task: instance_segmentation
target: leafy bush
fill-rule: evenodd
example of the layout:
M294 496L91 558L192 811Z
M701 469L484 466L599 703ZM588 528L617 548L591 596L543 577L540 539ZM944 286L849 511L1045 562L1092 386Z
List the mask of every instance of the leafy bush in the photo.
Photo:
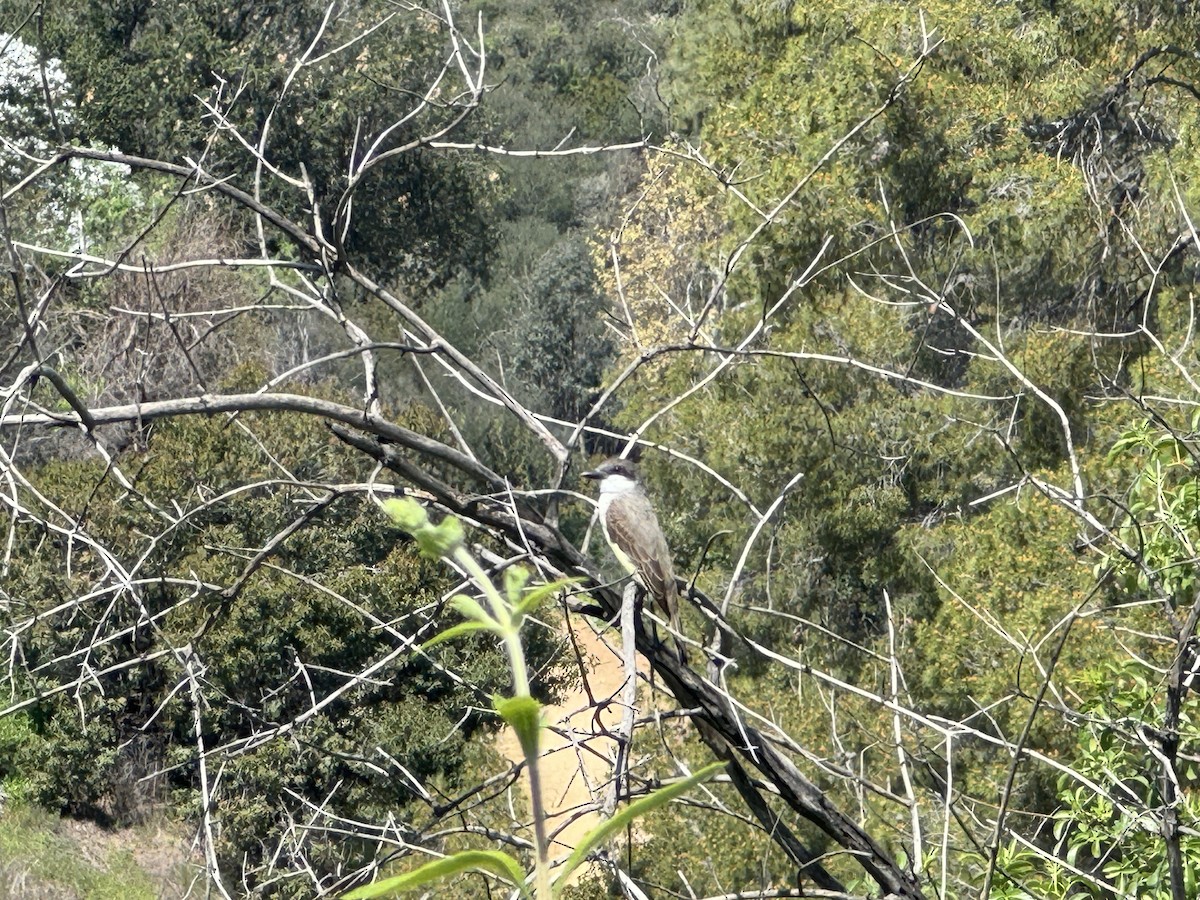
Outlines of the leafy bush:
M46 537L36 525L18 525L16 565L3 586L13 597L7 625L17 625L23 662L15 687L26 698L55 683L71 690L40 698L1 732L14 751L2 776L26 782L30 796L52 808L117 824L138 821L164 804L179 815L200 816L198 736L207 754L213 814L220 820L218 851L225 867L252 880L259 862L303 856L320 878L373 851L373 843L317 827L296 832L296 821L313 822L313 807L330 816L382 822L421 802L407 780L390 777L388 757L400 759L413 778L451 793L483 765L489 750L472 737L499 724L481 709L506 680L501 654L484 639L465 640L417 655L403 642L434 617L450 584L446 573L379 525L378 510L363 493L352 491L322 504L320 494L280 476L281 468L335 483L353 483L364 476L359 463L315 422L255 415L243 421L262 444L219 422L181 421L154 428L141 457L135 498L90 461L46 463L33 477L56 496L87 498L88 532L144 580L135 591L107 587L108 562ZM553 684L552 644L540 630L531 633L530 652L540 694ZM307 511L311 517L244 579L250 557ZM178 524L163 521L162 504L173 504ZM91 597L51 611L64 597Z

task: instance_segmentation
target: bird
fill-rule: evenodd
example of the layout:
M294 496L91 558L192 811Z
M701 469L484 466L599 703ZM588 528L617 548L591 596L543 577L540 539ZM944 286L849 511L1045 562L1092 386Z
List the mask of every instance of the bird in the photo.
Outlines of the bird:
M592 470L584 473L584 477L599 481L599 517L605 538L621 565L654 600L666 615L671 629L677 637L682 634L679 619L679 600L671 553L653 507L639 479L636 465L627 459L609 458Z

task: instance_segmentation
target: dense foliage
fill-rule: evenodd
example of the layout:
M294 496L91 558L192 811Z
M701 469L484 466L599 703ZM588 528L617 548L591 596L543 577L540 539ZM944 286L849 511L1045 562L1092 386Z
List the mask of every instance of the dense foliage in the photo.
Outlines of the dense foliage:
M389 774L388 747L402 746L404 766L413 777L451 794L468 787L478 769L493 763L473 734L496 727L496 719L475 710L507 683L501 656L479 641L416 656L406 653L406 632L433 627L449 583L394 532L382 527L373 504L357 489L333 497L280 479L280 466L314 485L353 470L355 463L314 424L274 419L248 422L262 444L235 426L216 430L197 420L156 428L143 451L133 494L87 462L56 461L37 470L38 482L86 498L89 538L140 564L136 576L146 584L136 605L116 592L94 610L45 613L46 598L65 598L96 580L103 558L63 572L60 545L36 525L19 527L9 583L11 620L22 635L22 670L13 687L27 697L49 694L21 712L27 730L6 763L14 791L41 803L118 825L139 821L168 801L182 812L202 812L192 734L199 714L206 745L233 750L221 774L221 857L257 868L276 854L308 854L323 867L336 867L367 852L365 843L295 833L295 823L309 818L309 798L333 796L335 814L381 821L418 801L410 784ZM153 500L166 487L191 499L178 525L148 544L159 516ZM252 566L253 551L297 520L307 525L260 566ZM84 654L95 675L72 693L54 693ZM212 700L200 709L179 683L190 674ZM535 665L543 665L548 647L534 635ZM118 638L98 647L92 636L113 629ZM372 681L356 684L352 674L368 666ZM331 698L314 708L313 697Z
M406 109L408 85L423 83L442 64L437 32L417 17L393 16L379 25L369 3L356 3L328 18L326 2L255 3L115 4L78 0L38 11L40 51L59 61L72 92L61 100L74 114L59 117L51 143L74 141L118 148L132 155L179 161L193 159L214 171L233 174L245 149L230 133L234 128L262 134L256 152L270 169L309 180L313 196L269 178L262 183L265 194L290 212L322 211L328 228L347 188L347 171L356 154ZM344 238L347 247L386 273L423 287L442 283L460 272L485 273L493 242L489 225L492 195L480 166L469 159L411 152L355 187L353 198L369 228L351 229ZM323 25L330 46L352 41L350 52L315 60L310 43ZM26 3L0 4L7 21L24 19ZM390 133L388 146L400 146L414 134L402 129ZM378 23L369 40L356 41L364 29Z
M741 353L669 356L645 367L626 393L619 423L702 461L748 493L743 499L695 469L654 459L651 479L666 500L672 544L682 561L705 561L699 582L721 596L739 559L741 628L881 697L889 694L889 655L896 653L908 703L951 722L982 718L985 733L1011 739L1021 734L1042 678L1063 686L1095 724L1112 720L1109 668L1136 657L1169 665L1171 623L1123 599L1157 597L1185 610L1192 604L1190 542L1166 559L1150 551L1189 528L1191 428L1166 404L1151 438L1169 445L1179 486L1165 501L1152 475L1139 475L1129 505L1116 500L1131 482L1110 449L1151 393L1195 404L1189 322L1196 246L1184 253L1197 112L1196 15L1174 5L1081 3L1038 7L959 3L912 8L888 3L773 5L718 1L690 4L674 25L667 95L699 148L653 162L642 181L644 194L596 255L607 289L628 304L627 358L659 343L700 338ZM1158 866L1122 840L1121 820L1088 815L1089 827L1070 828L1089 792L1029 766L1004 790L1009 752L974 740L955 752L952 789L946 751L913 734L930 786L1011 808L1010 825L1037 847L1058 849L1085 877L1058 869L1035 889L1001 865L995 891L1039 897L1096 889L1090 871L1134 891L1122 873ZM890 716L873 701L823 699L819 682L787 699L806 679L751 663L745 688L759 694L774 681L771 712L822 759L846 759L887 785L898 777ZM1100 520L1123 524L1128 557L1114 556L1129 578L1095 590L1094 528L1035 484L1069 485L1078 464ZM1073 715L1037 713L1025 744L1098 772L1089 738ZM745 534L784 490L768 531L741 560ZM1161 724L1166 693L1143 696L1140 717ZM1145 330L1169 346L1189 347L1173 371ZM861 787L835 777L829 786L852 805ZM671 401L723 364L726 370L708 388ZM1018 846L1029 871L1043 872L1038 854ZM1165 874L1139 889L1170 893ZM987 865L957 871L975 884ZM1141 795L1136 810L1156 806L1155 796ZM1041 817L1050 814L1060 823L1053 836ZM929 871L944 864L930 849ZM966 832L981 847L991 836Z
M1189 3L1095 0L1053 3L695 0L670 4L482 3L399 10L369 2L272 4L8 3L0 7L21 30L13 72L36 62L44 77L6 76L5 183L31 180L5 200L5 239L26 264L4 289L3 415L66 413L78 405L27 367L52 366L92 408L222 393L282 391L329 400L441 443L436 453L384 437L373 450L296 413L170 418L69 435L4 419L6 542L0 586L13 710L0 718L0 774L9 795L117 824L165 806L209 835L221 867L255 891L326 889L362 860L486 845L521 816L489 743L491 695L506 687L502 653L483 636L414 653L456 586L385 523L370 499L385 468L429 501L455 489L491 564L536 553L529 541L504 543L486 505L500 497L533 528L555 526L582 543L589 511L568 496L576 463L633 435L680 574L708 595L740 637L718 682L777 730L826 799L868 830L926 896L1184 898L1197 890L1196 656L1200 398L1195 333L1200 167L1200 15ZM723 781L698 802L657 814L574 893L591 898L615 890L614 859L648 892L705 896L810 884L770 828ZM346 226L322 253L271 230L249 205L150 167L36 170L62 142L201 166L315 232ZM696 771L713 747L673 720L637 735L635 783ZM878 890L832 836L771 798L772 807L852 895ZM489 69L477 110L453 50L475 41L481 16ZM525 629L542 693L564 680L550 630ZM435 328L433 340L354 274L365 269ZM380 153L417 141L357 181L349 174L381 133ZM514 152L637 143L635 152L516 156ZM705 636L710 619L687 609L684 631ZM439 354L450 344L477 368Z

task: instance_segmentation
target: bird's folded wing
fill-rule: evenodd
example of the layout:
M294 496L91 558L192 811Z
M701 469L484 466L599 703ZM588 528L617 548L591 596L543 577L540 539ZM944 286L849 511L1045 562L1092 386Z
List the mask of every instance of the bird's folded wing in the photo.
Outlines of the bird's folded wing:
M629 524L619 517L611 517L607 524L611 540L627 555L647 590L657 598L666 598L675 588L673 568L670 561L669 551L661 537L656 521L652 520L654 528L649 532L657 539L646 540L646 535L635 535Z

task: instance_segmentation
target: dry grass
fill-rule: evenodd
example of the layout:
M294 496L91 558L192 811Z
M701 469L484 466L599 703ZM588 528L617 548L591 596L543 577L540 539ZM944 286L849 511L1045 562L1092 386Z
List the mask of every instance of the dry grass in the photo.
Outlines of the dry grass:
M0 900L37 900L41 898L61 900L153 900L185 897L199 870L189 862L188 843L184 829L161 822L129 829L105 830L94 824L58 818L42 811L20 806L0 812Z

